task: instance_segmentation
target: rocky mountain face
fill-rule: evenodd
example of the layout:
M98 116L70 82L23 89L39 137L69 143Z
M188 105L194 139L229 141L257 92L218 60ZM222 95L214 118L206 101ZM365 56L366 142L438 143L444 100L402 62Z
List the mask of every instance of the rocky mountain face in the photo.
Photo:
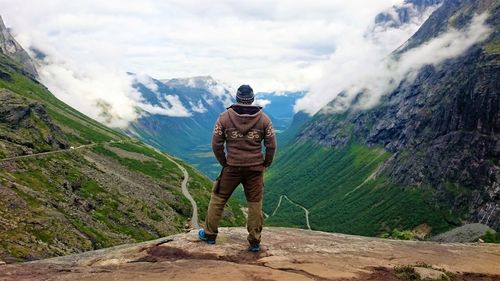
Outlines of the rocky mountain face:
M9 265L0 265L0 280L139 280L143 281L164 280L284 280L365 281L432 280L491 281L500 279L499 258L500 245L491 244L456 244L403 241L284 228L264 228L262 250L258 253L247 252L246 230L242 228L222 228L216 245L208 245L199 241L195 232L170 236L147 242L122 246L80 254L28 263Z
M0 16L0 48L1 52L11 58L21 66L21 69L34 78L38 78L38 74L34 63L30 56L14 38L6 27L4 23L2 18Z
M415 187L422 190L430 188L432 195L429 201L431 205L445 205L463 221L484 223L495 229L500 230L500 83L498 77L500 70L500 8L497 1L449 1L443 3L401 49L396 52L396 56L418 47L441 34L450 27L461 29L468 25L475 14L489 12L487 22L494 30L485 41L474 45L464 53L437 66L428 65L421 68L414 80L404 81L393 91L385 95L379 105L369 110L355 110L355 105L359 99L355 99L350 109L345 112L333 114L318 113L297 136L299 141L309 141L336 149L341 149L353 143L382 148L392 154L376 171L377 175L385 176L392 182L402 187Z
M148 240L184 231L190 224L192 205L181 193L181 184L184 180L200 211L200 218L204 219L212 183L198 171L180 160L159 152L141 142L109 128L91 119L60 101L22 69L20 64L0 52L0 260L8 263L38 259L75 253L127 243ZM231 201L223 220L224 225L243 225L244 216L237 202ZM177 165L181 165L188 171L188 179Z

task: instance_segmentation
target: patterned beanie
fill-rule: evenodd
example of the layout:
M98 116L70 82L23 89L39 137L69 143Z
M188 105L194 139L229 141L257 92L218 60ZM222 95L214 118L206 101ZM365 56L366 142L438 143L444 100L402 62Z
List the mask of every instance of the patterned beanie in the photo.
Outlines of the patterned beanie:
M252 104L254 101L254 96L253 89L248 85L241 85L238 89L237 91L236 100L238 103L245 104Z

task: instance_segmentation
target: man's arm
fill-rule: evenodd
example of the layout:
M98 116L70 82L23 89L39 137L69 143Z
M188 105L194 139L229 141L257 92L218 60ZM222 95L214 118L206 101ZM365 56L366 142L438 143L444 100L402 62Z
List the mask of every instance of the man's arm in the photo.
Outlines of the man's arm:
M220 117L219 117L215 124L213 132L212 141L212 149L215 156L218 161L222 166L226 166L227 165L226 158L224 150L224 144L226 139L225 137L224 128L221 123L220 121Z
M265 154L264 165L265 167L269 167L272 163L275 154L276 148L276 139L274 130L272 124L273 123L269 120L267 125L265 128L264 144L266 152Z

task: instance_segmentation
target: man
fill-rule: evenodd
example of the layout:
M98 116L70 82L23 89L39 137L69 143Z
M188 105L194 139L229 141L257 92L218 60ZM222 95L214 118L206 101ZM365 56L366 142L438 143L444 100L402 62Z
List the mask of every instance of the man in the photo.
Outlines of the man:
M248 207L247 229L248 233L249 250L253 252L259 252L263 219L262 212L263 178L265 168L271 166L276 148L276 141L272 124L268 116L258 106L252 105L254 101L254 94L252 88L247 85L243 85L238 88L236 98L237 104L233 104L223 113L219 117L215 125L212 138L212 148L216 158L223 168L214 185L207 213L205 227L199 230L199 238L209 244L215 244L218 231L218 226L226 203L237 186L243 184ZM262 154L262 140L266 149L264 156ZM227 154L223 151L225 143Z

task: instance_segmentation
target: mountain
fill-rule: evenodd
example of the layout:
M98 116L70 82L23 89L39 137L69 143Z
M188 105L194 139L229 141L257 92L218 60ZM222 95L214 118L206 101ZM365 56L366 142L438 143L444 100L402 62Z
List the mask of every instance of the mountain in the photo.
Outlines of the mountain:
M406 0L400 5L396 5L392 7L388 10L380 13L375 17L375 25L378 26L395 27L399 27L425 15L429 10L433 10L443 3L443 0Z
M143 243L125 245L118 247L34 262L8 265L0 265L0 279L5 280L133 280L271 280L310 280L391 281L414 280L492 281L500 279L499 257L500 245L473 243L464 244L450 243L435 243L415 241L403 241L283 228L265 228L263 234L265 243L260 253L252 253L243 250L247 245L245 228L222 228L219 235L223 243L212 246L196 242L197 237L195 232L170 236Z
M135 88L140 92L146 103L165 109L167 112L147 113L129 126L125 132L138 138L149 144L183 159L192 164L211 178L215 178L220 173L220 166L213 155L211 148L211 141L213 126L220 113L226 110L228 106L234 103L235 90L221 82L209 76L157 80L153 78L136 76ZM296 100L305 94L301 92L287 92L283 93L256 93L256 104L264 105L264 111L269 115L279 132L284 130L291 124L294 113L293 106Z
M205 218L212 182L195 169L180 160L159 152L141 142L109 128L91 119L60 101L45 87L28 74L20 64L0 52L0 259L8 263L63 255L128 243L148 240L184 231L192 218L193 205L198 207L200 217ZM226 209L223 225L243 225L244 217L239 205L232 201ZM184 181L194 200L193 204L182 194L181 185Z
M187 114L181 115L170 112L154 114L146 113L127 128L126 133L134 136L156 147L161 150L172 154L183 159L192 164L209 176L215 177L221 169L212 154L210 146L213 126L220 113L224 111L226 107L233 103L233 98L228 87L211 77L196 77L184 79L173 79L160 81L149 77L144 81L138 81L135 85L136 89L142 94L145 102L165 109L176 108Z
M499 187L500 171L500 116L499 73L500 64L499 31L500 9L497 1L448 0L444 2L406 43L393 54L396 58L423 46L450 29L466 31L477 14L488 15L486 22L493 30L486 40L473 45L463 53L436 65L429 64L422 67L414 77L402 81L395 90L385 94L379 104L369 109L360 109L359 104L363 99L363 93L359 94L346 112L320 111L304 124L287 147L281 149L274 165L268 173L264 206L269 217L266 222L273 225L308 227L304 207L307 211L311 229L367 235L382 235L397 229L416 230L426 228L428 235L439 233L467 222L477 222L485 224L498 231L500 227ZM336 105L334 99L327 107Z
M22 47L14 38L6 27L4 23L2 18L0 16L0 49L2 53L6 55L20 65L21 70L35 78L38 78L38 74L33 61L26 51Z

